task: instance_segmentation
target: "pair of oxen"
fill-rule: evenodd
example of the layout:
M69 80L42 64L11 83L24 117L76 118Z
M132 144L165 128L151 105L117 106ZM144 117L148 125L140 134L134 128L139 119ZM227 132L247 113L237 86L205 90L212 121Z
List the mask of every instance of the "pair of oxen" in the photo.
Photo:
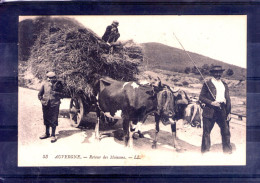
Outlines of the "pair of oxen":
M188 97L184 91L174 92L170 86L162 84L160 79L158 83L153 85L149 84L142 84L134 82L122 82L114 80L110 78L101 78L96 83L94 89L96 97L97 109L97 116L98 118L95 129L95 135L97 139L100 139L100 135L99 128L101 116L104 115L110 118L118 119L122 119L123 121L124 140L127 147L133 147L133 135L135 131L134 126L139 122L144 123L148 115L154 115L155 119L155 128L156 130L152 147L156 149L157 139L157 135L159 131L159 122L161 121L165 124L170 124L171 126L173 141L173 145L177 151L181 149L176 140L176 121L180 119L184 118L184 111L188 104Z

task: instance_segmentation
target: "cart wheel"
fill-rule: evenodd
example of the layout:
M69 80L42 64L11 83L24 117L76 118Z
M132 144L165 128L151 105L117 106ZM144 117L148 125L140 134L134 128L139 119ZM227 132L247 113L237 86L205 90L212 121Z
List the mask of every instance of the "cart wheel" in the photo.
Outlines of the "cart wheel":
M70 106L70 122L72 127L79 127L83 119L84 115L84 106L81 98L77 96L72 98L71 97Z
M114 126L118 121L118 119L114 119L106 117L105 117L107 122L109 126Z

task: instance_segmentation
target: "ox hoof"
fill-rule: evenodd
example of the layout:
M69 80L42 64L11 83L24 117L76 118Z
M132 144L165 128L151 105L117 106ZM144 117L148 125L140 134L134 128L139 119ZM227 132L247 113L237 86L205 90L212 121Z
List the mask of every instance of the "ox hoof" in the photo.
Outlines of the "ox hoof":
M101 141L101 137L96 137L95 140L96 142L100 142Z
M154 143L152 146L152 149L156 149L157 147L156 143L155 145Z
M140 132L135 132L133 135L133 139L144 138L144 135Z
M175 146L176 152L183 152L183 149L179 146Z
M139 138L144 138L144 135L141 133L139 133Z
M135 132L132 136L132 137L134 140L138 139L139 135L136 133Z
M133 150L133 145L129 144L128 144L125 146L127 150Z
M190 128L190 125L189 124L185 124L184 123L183 128Z

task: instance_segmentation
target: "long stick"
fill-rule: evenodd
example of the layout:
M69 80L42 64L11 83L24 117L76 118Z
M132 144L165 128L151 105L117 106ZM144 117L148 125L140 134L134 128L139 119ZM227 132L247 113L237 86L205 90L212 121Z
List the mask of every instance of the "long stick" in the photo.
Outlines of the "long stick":
M192 62L195 67L198 71L207 87L214 100L216 100L216 99L209 87L204 77L199 69L196 65L195 63L188 52L187 52L177 37L174 33L173 31L173 34L175 37L177 41L178 41L182 48L188 56Z

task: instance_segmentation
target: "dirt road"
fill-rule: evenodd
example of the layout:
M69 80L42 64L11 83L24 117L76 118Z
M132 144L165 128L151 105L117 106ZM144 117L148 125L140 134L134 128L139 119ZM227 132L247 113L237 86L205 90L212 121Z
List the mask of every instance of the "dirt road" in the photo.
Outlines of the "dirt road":
M37 98L37 91L23 88L19 88L18 136L18 165L21 166L127 166L150 165L168 165L172 166L183 165L246 165L246 129L245 122L232 118L231 122L231 140L234 151L232 155L224 155L222 152L220 131L216 124L211 135L211 141L212 145L210 153L202 155L200 152L202 129L198 128L183 128L181 120L177 124L178 132L177 130L178 141L183 148L183 152L176 152L172 145L170 126L166 126L160 124L161 130L158 137L158 149L151 149L154 132L154 119L150 116L142 127L145 137L134 140L134 149L129 149L124 147L124 142L120 140L122 133L122 123L120 120L115 126L111 127L103 125L100 131L108 133L111 136L104 138L99 142L95 140L94 135L95 113L90 113L87 117L88 123L82 128L74 128L70 126L69 118L59 118L59 125L56 132L58 140L56 143L51 143L49 139L40 140L38 137L44 133L44 128L42 115L41 104ZM68 110L69 104L69 99L63 99L60 109L64 111Z

